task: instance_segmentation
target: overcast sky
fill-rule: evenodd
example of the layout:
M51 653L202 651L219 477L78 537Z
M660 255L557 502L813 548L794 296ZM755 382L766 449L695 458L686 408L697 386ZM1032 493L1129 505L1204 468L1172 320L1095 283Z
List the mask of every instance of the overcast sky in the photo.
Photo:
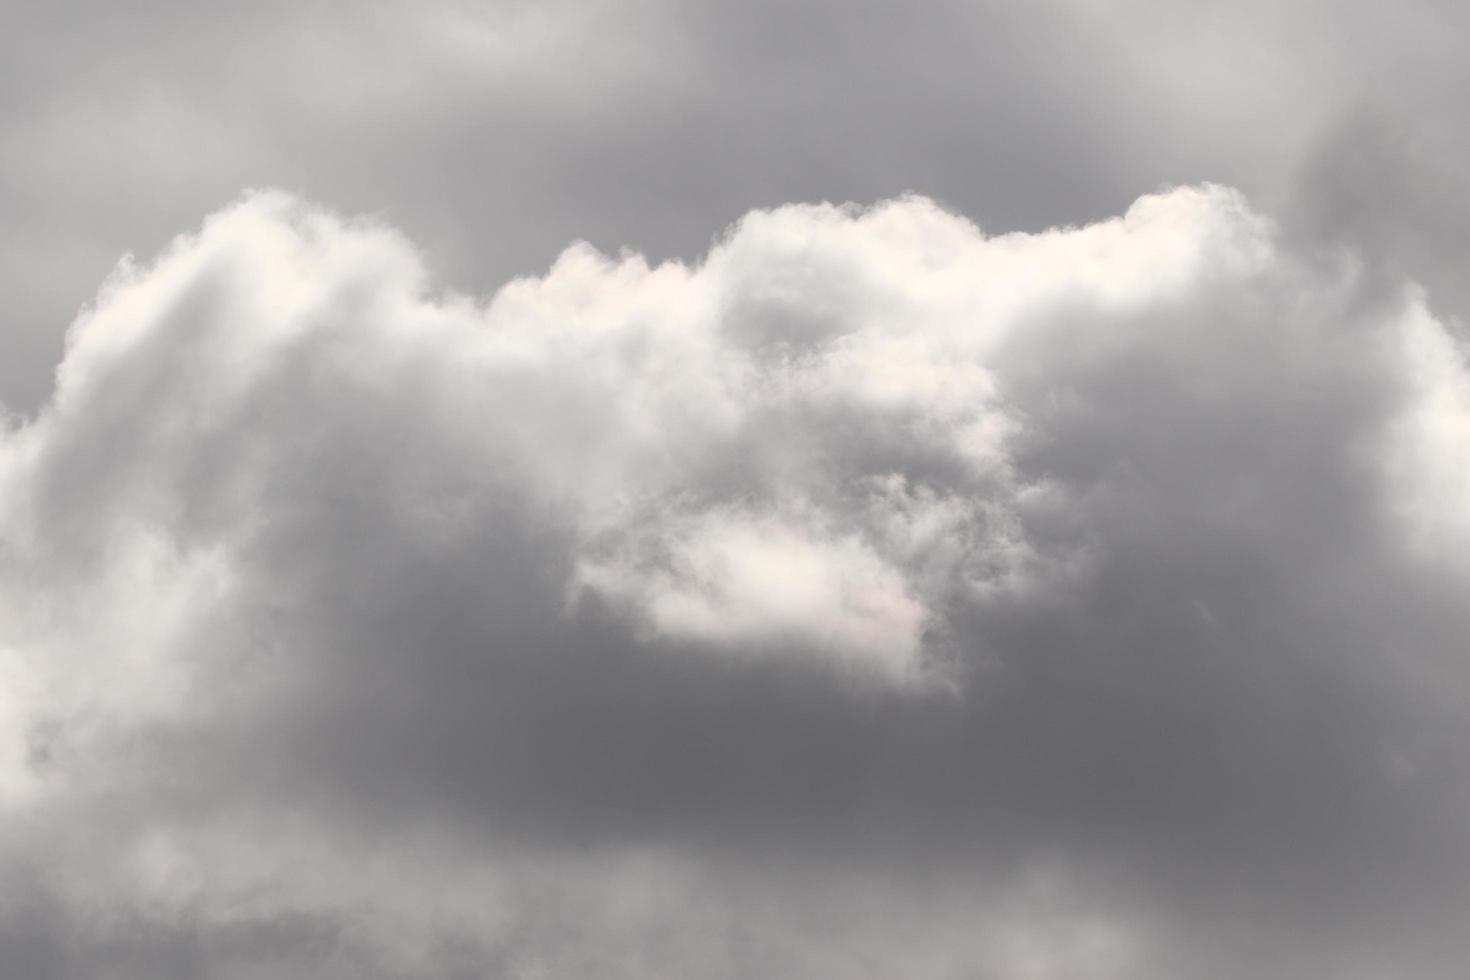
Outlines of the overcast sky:
M1470 286L1469 7L1451 2L1085 0L207 3L0 0L0 829L0 980L247 978L915 978L921 980L1453 980L1470 958Z

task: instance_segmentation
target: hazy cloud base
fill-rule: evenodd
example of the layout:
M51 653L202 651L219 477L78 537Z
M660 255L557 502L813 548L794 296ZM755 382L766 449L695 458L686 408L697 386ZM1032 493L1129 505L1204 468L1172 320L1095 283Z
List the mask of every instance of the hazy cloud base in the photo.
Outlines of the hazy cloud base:
M280 193L249 194L149 263L124 262L73 328L50 402L0 435L0 867L0 958L5 976L178 976L1452 977L1466 952L1465 592L1470 583L1470 379L1463 349L1416 289L1370 255L1300 242L1228 189L1201 185L1142 198L1122 217L1080 228L992 237L921 197L856 208L793 205L749 214L691 266L572 246L544 276L514 281L484 300L442 291L411 244L382 222L342 218Z

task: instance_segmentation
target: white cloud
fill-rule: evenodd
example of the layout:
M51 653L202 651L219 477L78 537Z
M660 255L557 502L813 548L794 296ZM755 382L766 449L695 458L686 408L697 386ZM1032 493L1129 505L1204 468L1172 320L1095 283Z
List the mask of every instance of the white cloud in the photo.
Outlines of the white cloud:
M1426 550L1449 555L1464 545L1470 388L1462 353L1410 288L1384 297L1345 259L1295 251L1234 192L1207 185L1142 198L1124 217L1083 228L994 237L919 197L863 209L796 205L748 215L697 264L658 264L572 246L543 277L513 281L485 302L439 289L411 244L379 222L342 219L279 193L250 194L150 263L125 262L74 326L51 403L0 437L0 805L26 822L0 845L61 896L93 866L89 900L172 921L297 913L342 918L361 949L418 941L362 939L379 914L419 937L435 931L408 913L457 859L416 857L396 830L326 828L335 806L469 810L492 823L576 821L586 799L608 805L596 828L624 819L760 822L746 779L796 822L865 802L881 813L933 806L936 826L975 792L957 772L982 750L1039 759L1007 773L1038 825L1065 821L1066 795L1048 795L1047 766L1077 763L1163 796L1194 753L1238 752L1242 786L1275 778L1296 760L1235 715L1316 724L1253 674L1263 662L1384 666L1360 627L1367 616L1400 643L1402 664L1444 663L1461 616L1426 579ZM1015 976L1077 975L1071 955L1114 963L1096 976L1135 975L1140 936L1078 910L1033 944L1020 926L973 955ZM975 715L920 753L944 791L893 789L931 775L888 774L880 760L910 758L903 714L880 724L805 686L813 673L834 690L902 700ZM691 683L714 705L724 672L799 689L789 730L763 732L757 719L680 744L704 719L669 701ZM465 931L536 937L544 912L515 893L527 877L478 852L467 863L506 888L493 929L468 911L492 885L464 886ZM877 744L860 794L831 774L831 800L781 777ZM1016 708L987 722L985 667L1018 679ZM606 957L629 910L611 896L593 917ZM353 857L375 833L388 833L381 886ZM275 854L251 793L291 813ZM549 906L581 887L547 862ZM1156 706L1178 696L1225 733ZM772 710L756 686L731 719ZM115 831L89 843L104 805L120 814ZM648 775L637 760L661 752L675 776ZM687 905L683 882L649 908ZM891 960L919 954L884 932ZM715 805L687 796L705 778ZM398 779L424 797L398 801Z

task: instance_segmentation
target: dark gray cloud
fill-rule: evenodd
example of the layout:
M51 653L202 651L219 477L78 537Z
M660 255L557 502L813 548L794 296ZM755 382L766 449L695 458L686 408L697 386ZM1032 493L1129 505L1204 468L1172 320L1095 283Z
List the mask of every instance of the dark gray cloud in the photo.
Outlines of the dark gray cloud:
M31 976L685 975L1135 977L1454 975L1465 894L1464 607L1469 380L1452 331L1409 285L1330 243L1303 243L1227 190L1207 185L1140 199L1124 216L1080 229L994 237L919 197L861 210L796 205L748 215L697 265L661 264L571 247L542 278L517 280L483 303L440 288L411 244L379 221L341 219L283 194L249 195L151 263L119 268L73 331L52 401L0 441L0 649L6 674L3 857L20 887L4 910L9 972Z

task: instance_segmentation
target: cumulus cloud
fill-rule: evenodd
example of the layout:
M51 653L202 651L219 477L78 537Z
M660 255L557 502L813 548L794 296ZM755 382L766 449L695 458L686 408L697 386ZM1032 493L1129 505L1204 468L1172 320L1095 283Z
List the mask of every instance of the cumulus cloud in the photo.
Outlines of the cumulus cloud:
M478 291L544 266L576 235L611 250L630 242L652 257L695 254L712 232L751 208L819 197L871 201L918 188L997 227L1032 229L1114 215L1142 190L1186 180L1226 181L1277 209L1293 200L1293 176L1316 149L1335 162L1307 194L1332 207L1318 232L1372 232L1419 277L1450 283L1466 252L1450 216L1465 214L1456 185L1466 163L1459 92L1466 87L1465 19L1457 4L1427 0L1392 5L1342 0L1326 19L1317 4L1180 2L1168 5L1082 0L933 0L919 18L904 4L839 1L644 0L618 6L593 0L360 1L349 19L333 4L258 0L247 7L152 0L142 13L100 0L12 1L0 47L0 288L6 296L0 402L31 413L47 394L64 327L122 250L152 251L245 185L278 184L347 211L383 209L430 252L436 272ZM1355 104L1366 103L1431 146L1445 177L1399 167L1357 142L1321 138Z
M17 886L0 909L0 936L24 975L251 976L403 975L1197 977L1236 975L1444 976L1463 950L1448 924L1464 910L1464 722L1470 395L1465 353L1414 285L1384 280L1350 251L1301 244L1227 188L1200 185L1140 198L1122 217L1078 228L996 236L920 197L857 208L798 204L748 214L692 265L570 247L547 272L478 299L442 288L415 247L382 221L342 218L279 192L249 194L147 263L124 261L73 326L49 403L0 434L0 859Z

